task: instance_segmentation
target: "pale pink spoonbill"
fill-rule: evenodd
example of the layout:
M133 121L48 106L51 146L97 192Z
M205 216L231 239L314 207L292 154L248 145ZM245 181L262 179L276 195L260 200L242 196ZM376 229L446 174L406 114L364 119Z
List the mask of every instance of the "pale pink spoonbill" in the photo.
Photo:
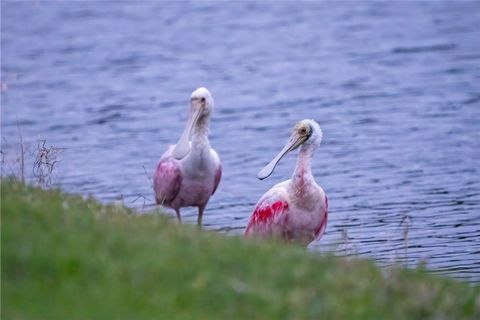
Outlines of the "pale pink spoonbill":
M153 185L157 204L169 207L175 210L178 221L181 222L180 207L198 206L198 225L201 226L204 211L209 199L215 192L221 179L222 169L219 157L215 150L211 148L208 137L210 117L214 106L214 101L209 91L203 87L195 90L192 94L190 100L190 112L187 124L177 144L171 145L161 157L154 176Z
M289 140L277 156L258 173L257 177L262 180L271 175L280 159L288 153L300 147L296 168L291 179L275 185L260 198L246 228L245 236L257 238L273 238L282 239L288 242L294 242L306 245L322 236L325 231L327 222L328 200L323 190L315 181L311 171L311 161L314 151L320 144L322 140L322 132L320 126L313 120L306 119L299 122L295 126Z

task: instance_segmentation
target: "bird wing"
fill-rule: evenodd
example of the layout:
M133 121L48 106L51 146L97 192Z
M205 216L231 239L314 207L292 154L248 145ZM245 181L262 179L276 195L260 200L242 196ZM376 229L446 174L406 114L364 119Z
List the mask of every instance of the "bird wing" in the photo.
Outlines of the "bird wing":
M285 199L277 194L269 192L262 197L257 204L255 209L251 217L245 232L245 236L248 236L252 234L259 234L270 235L272 232L272 225L285 218L288 211L289 205Z
M222 174L222 167L220 159L216 151L212 148L211 149L211 153L213 157L214 161L217 165L217 168L215 173L213 190L211 194L213 195L217 189L218 186L220 182Z
M328 215L328 199L326 195L325 196L324 215L324 217L322 221L315 231L315 233L314 234L316 239L321 237L324 233L327 225Z
M222 168L221 164L219 164L215 175L214 182L214 187L212 192L212 196L214 194L220 182L222 174Z
M158 204L168 204L175 199L179 192L182 179L181 171L178 162L174 159L170 157L162 157L157 167L154 177L154 187L156 202Z

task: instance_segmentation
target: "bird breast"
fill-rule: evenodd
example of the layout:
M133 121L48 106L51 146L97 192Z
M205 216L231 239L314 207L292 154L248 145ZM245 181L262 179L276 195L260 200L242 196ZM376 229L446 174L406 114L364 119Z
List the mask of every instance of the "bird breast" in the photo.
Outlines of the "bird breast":
M318 187L314 181L304 181L300 184L296 181L292 181L288 187L289 191L290 199L292 203L296 207L302 210L309 211L314 211L318 205L322 201L321 192Z
M194 180L201 180L215 175L215 164L212 157L209 149L194 149L192 148L191 152L184 160L184 171L187 176Z

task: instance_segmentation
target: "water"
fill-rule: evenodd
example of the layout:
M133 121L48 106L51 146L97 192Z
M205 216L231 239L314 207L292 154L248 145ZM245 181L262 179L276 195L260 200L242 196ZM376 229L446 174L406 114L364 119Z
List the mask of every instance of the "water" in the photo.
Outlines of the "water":
M479 172L480 142L480 2L309 3L182 3L144 2L105 3L1 2L2 146L6 163L16 157L19 130L32 151L38 139L47 139L47 144L65 148L54 182L69 192L92 194L106 203L122 199L126 205L141 209L145 205L138 195L145 195L148 209L153 201L151 184L143 167L150 175L168 144L176 142L186 122L189 95L198 86L207 86L213 94L216 104L211 125L211 144L222 157L224 172L220 187L209 203L204 219L206 228L241 235L257 199L274 184L291 176L296 154L285 158L270 178L259 182L254 176L282 147L295 123L304 118L315 118L323 128L325 138L313 161L313 174L329 196L330 212L326 235L311 249L372 257L382 265L400 261L412 266L425 262L429 269L473 282L480 282L480 185ZM186 221L195 222L196 210L182 210Z

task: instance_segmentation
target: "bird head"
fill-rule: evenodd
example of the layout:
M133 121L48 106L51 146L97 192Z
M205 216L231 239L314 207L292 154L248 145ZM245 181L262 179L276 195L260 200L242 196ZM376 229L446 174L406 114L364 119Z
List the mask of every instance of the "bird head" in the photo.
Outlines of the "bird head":
M313 120L306 119L297 123L294 127L290 137L284 147L271 162L264 167L257 175L257 176L261 181L271 175L279 161L288 153L294 150L303 145L305 148L314 149L320 145L323 136L322 131L318 123Z
M198 122L203 120L210 115L213 110L214 104L213 99L209 91L205 87L200 87L194 91L191 95L190 100L190 111L186 126L181 136L172 153L173 157L178 160L182 159L189 153L190 149L190 141L193 129Z
M213 110L214 102L211 94L208 89L204 88L205 87L200 87L193 92L190 97L191 111L196 112L198 109L199 117L209 116Z

